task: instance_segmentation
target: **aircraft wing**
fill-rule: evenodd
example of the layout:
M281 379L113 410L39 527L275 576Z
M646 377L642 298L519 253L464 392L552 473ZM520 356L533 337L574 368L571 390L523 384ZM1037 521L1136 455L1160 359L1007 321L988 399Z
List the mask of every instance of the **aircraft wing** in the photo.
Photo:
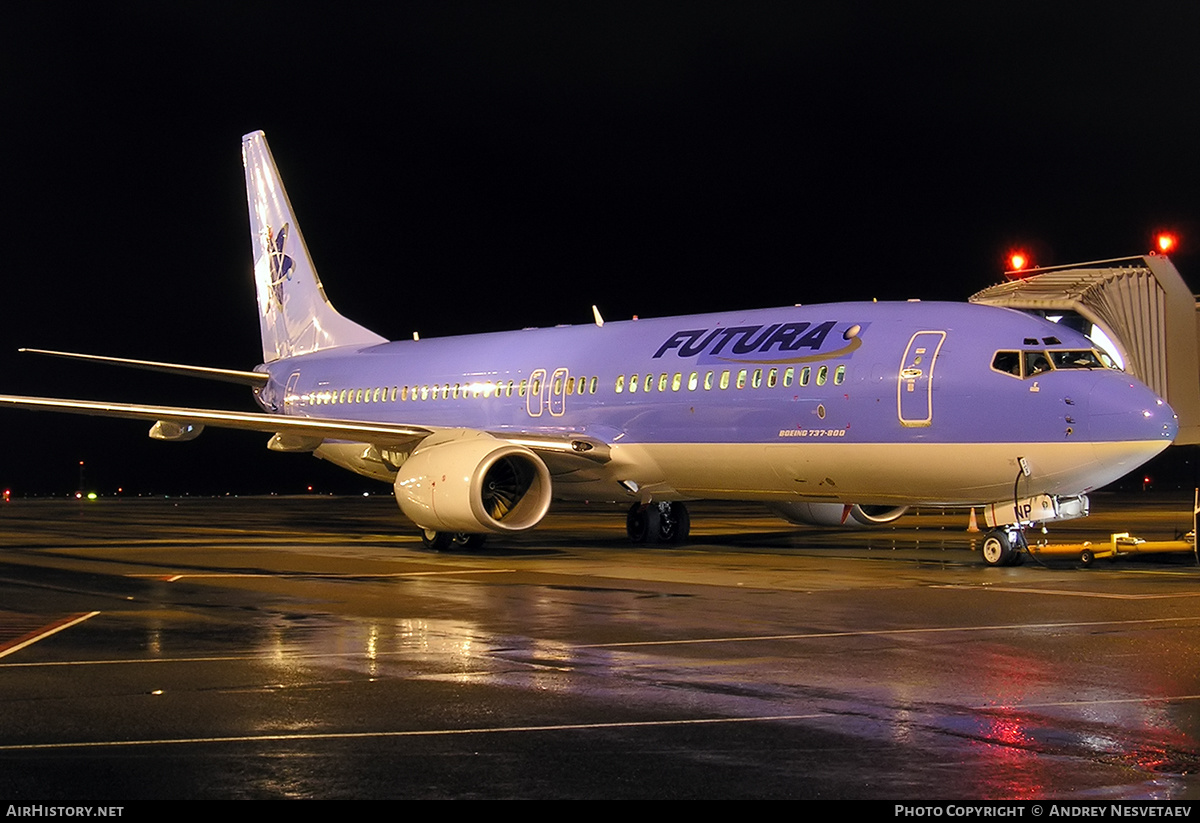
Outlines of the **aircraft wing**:
M363 442L382 448L411 446L436 431L443 431L447 428L248 412L23 396L0 395L0 407L129 419L156 421L150 436L166 440L189 440L197 437L204 426L274 433L295 442L309 442L304 451L312 450L324 440ZM592 464L608 462L609 446L601 440L569 433L547 434L504 431L486 433L494 437L521 445L552 460L557 465L580 458Z

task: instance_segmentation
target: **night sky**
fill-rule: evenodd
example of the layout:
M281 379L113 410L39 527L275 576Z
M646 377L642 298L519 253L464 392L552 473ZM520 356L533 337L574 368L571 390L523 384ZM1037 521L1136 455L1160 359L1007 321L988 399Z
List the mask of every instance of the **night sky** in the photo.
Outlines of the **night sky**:
M610 319L849 299L962 299L999 279L1007 250L1022 245L1046 265L1141 254L1162 226L1182 233L1177 265L1194 288L1200 277L1200 94L1200 6L1193 4L1004 3L522 4L432 2L363 11L355 3L302 12L298 4L45 3L3 11L0 90L4 302L0 342L0 392L250 409L245 389L17 354L25 346L251 369L260 355L240 154L241 134L265 129L329 297L341 312L388 337L435 336L589 321L592 302ZM308 457L269 454L265 435L212 431L188 445L150 442L141 423L3 411L8 436L0 465L0 483L19 494L73 492L84 459L88 485L104 492L234 492L378 489Z

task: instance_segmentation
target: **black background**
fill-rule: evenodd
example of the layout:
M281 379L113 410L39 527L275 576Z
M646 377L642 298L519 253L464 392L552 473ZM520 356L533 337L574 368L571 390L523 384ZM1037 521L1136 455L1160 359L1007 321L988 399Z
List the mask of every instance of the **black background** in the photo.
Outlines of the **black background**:
M329 296L341 312L388 337L434 336L589 321L592 302L610 319L849 299L963 299L999 279L1008 250L1022 246L1047 265L1144 253L1160 227L1179 231L1183 245L1174 260L1191 283L1200 277L1198 129L1200 8L1188 4L1006 3L514 4L438 2L392 6L128 2L117 4L26 3L0 12L0 169L4 218L0 391L252 409L246 390L16 354L23 345L246 369L260 359L238 138L265 129ZM210 431L191 444L151 443L138 423L5 411L0 483L20 494L73 492L84 459L87 485L103 492L227 492L378 489L307 457L268 454L265 435Z

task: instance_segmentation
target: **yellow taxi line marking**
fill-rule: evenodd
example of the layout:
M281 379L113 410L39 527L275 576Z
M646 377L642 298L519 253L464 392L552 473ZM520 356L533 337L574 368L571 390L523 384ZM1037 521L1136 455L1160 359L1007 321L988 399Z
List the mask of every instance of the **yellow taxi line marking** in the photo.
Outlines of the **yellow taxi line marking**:
M1161 593L1143 594L1128 594L1049 589L997 586L938 585L931 588L983 591L994 591L1010 593L1023 593L1124 600L1145 600L1200 597L1200 591L1194 592Z
M18 751L189 744L204 744L373 739L409 737L428 737L485 734L571 731L631 728L644 728L801 720L813 719L829 716L824 711L815 713L723 718L701 718L666 720L587 723L453 729L331 733L304 733L246 736L178 738L108 741L89 741L0 745L0 751Z
M0 647L0 658L7 656L55 634L85 621L99 614L99 611L93 611L88 613L84 613L68 616L52 623L32 633Z
M751 642L886 636L966 632L1020 631L1069 628L1086 628L1100 626L1132 626L1167 623L1200 621L1200 617L1175 617L1114 621L1099 621L969 626L926 627L878 630L812 632L806 633L753 636L652 640L578 645L572 648L614 648L722 643Z
M265 578L311 578L315 577L327 579L382 579L412 577L451 576L516 573L517 569L476 569L474 570L453 570L383 573L352 573L340 574L320 572L282 572L277 574L265 573L232 573L216 572L194 573L180 573L172 575L145 573L130 574L128 577L143 579L156 579L168 582L173 582L183 579Z

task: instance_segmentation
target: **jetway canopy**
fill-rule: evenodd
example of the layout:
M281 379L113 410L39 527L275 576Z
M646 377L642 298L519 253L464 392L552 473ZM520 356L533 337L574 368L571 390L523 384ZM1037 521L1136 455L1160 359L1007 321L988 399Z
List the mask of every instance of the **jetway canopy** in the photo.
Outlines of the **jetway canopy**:
M1048 315L1074 313L1101 330L1115 344L1128 372L1138 377L1172 405L1179 417L1180 429L1176 444L1200 444L1200 315L1195 297L1167 256L1145 256L1031 270L1030 275L982 290L971 297L970 302L1037 312Z

